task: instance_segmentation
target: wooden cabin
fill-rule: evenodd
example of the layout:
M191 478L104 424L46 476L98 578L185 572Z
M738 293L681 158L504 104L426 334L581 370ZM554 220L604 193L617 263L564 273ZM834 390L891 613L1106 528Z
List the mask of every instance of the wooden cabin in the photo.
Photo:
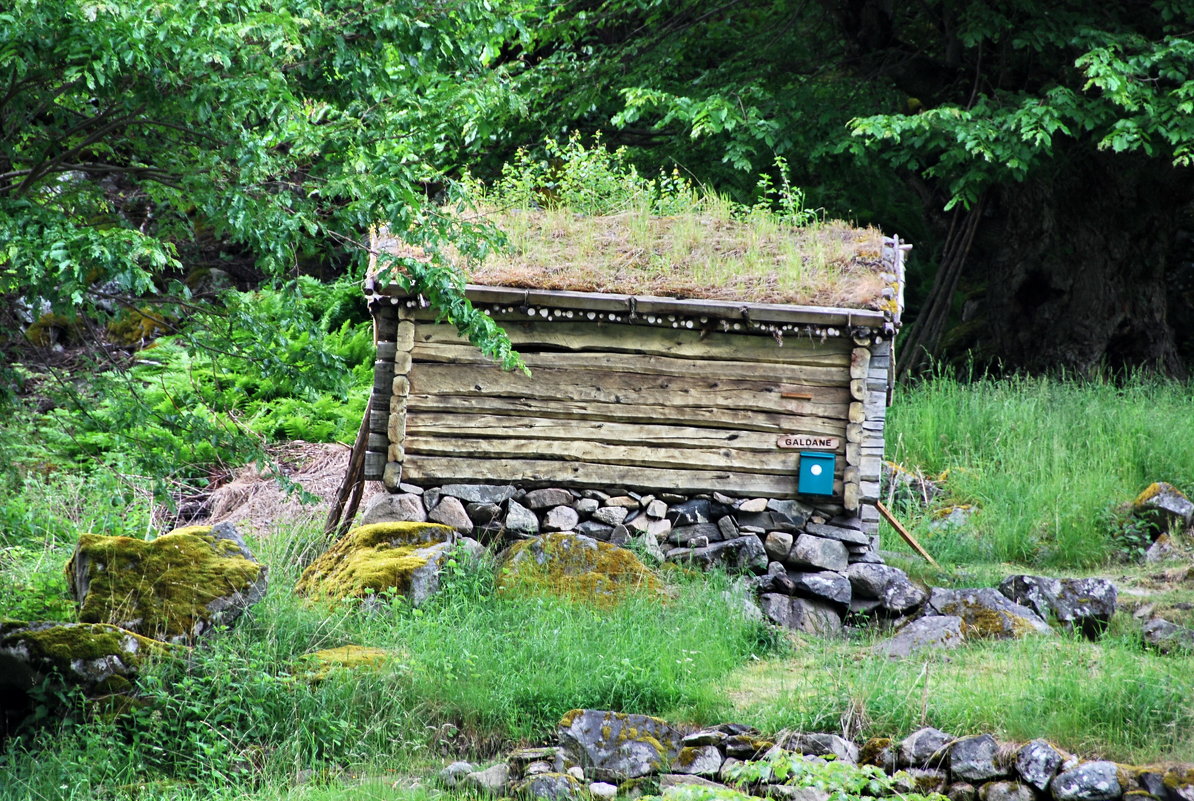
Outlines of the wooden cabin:
M886 410L891 395L894 361L893 344L903 305L905 243L883 237L878 267L882 290L859 308L852 308L468 284L466 296L503 326L532 374L504 371L482 355L419 298L368 281L365 289L376 324L378 348L365 467L365 479L382 481L393 492L457 485L502 485L525 491L546 488L672 498L711 497L749 509L792 508L792 501L817 523L836 522L875 536Z

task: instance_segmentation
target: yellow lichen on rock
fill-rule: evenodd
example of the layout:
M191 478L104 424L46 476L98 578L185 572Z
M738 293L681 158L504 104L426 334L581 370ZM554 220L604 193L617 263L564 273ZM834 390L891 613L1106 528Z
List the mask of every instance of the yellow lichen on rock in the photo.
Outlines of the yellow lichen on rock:
M661 581L631 551L581 535L557 532L543 535L516 543L503 554L499 569L498 588L500 592L547 593L599 604L615 603L628 593L643 592L656 594L662 591Z
M364 599L391 591L404 595L415 605L423 602L438 586L438 566L455 542L455 531L449 527L432 523L401 522L372 524L351 530L306 569L296 586L296 592L318 601L339 601L351 598Z
M298 661L301 668L299 676L311 681L322 681L334 672L344 670L368 669L377 670L400 656L391 650L355 645L345 645L338 647L311 652L300 657Z
M254 560L242 543L215 532L211 527L199 527L166 534L152 541L88 534L81 536L65 572L79 606L79 620L86 623L110 623L151 638L174 642L189 641L214 625L231 622L242 610L265 594L265 568Z

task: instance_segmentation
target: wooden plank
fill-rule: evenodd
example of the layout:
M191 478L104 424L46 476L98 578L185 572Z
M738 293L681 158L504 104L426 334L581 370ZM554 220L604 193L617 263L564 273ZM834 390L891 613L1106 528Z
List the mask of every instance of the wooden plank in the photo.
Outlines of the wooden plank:
M840 436L845 424L841 419L794 415L775 412L740 411L694 407L669 407L623 404L491 397L435 396L412 394L406 400L409 424L419 412L461 412L617 422L658 423L665 419L673 424L746 431L760 431Z
M770 452L777 451L776 434L754 431L744 431L657 423L649 424L558 419L539 417L522 417L484 414L420 412L412 415L404 430L411 436L475 437L532 439L549 442L556 440L571 441L577 440L614 446L628 445L665 446L673 449L704 448L708 449L731 448L740 450ZM840 447L835 452L844 454L844 448Z
M404 466L404 480L419 484L489 481L514 482L526 487L559 486L603 488L615 487L641 491L719 492L744 497L795 498L796 476L775 476L724 470L665 470L604 464L523 459L480 459L469 457L414 456L408 453ZM835 482L835 492L841 492Z
M529 377L520 372L509 372L488 366L415 364L409 373L412 394L530 398L541 400L584 401L661 406L660 417L667 417L669 407L693 407L746 410L845 418L849 398L842 388L816 388L792 384L778 384L768 381L737 381L667 376L644 376L625 373L606 374L591 370L539 368ZM813 395L815 401L782 397L788 392Z
M927 561L935 567L940 567L934 559L881 502L876 502L874 505L877 510L907 543L915 551Z
M393 341L397 323L397 314L394 308L388 305L377 307L374 316L374 320L375 336L378 341Z
M376 408L371 406L369 413L369 420L368 429L370 433L386 434L388 430L389 413L384 407Z
M788 354L796 350L806 357L812 341L789 337L782 348L771 336L666 329L620 324L597 324L570 322L538 323L511 322L504 327L516 349L521 353L545 350L621 352L715 360L785 363L791 361ZM451 325L440 323L420 323L415 334L416 343L466 344L467 340ZM830 366L848 366L852 349L827 339L818 349Z
M376 360L381 361L393 361L396 351L396 347L394 341L380 341L377 343Z
M738 473L786 475L795 482L798 459L797 453L789 451L753 451L730 448L710 449L675 449L665 445L610 445L600 442L498 438L462 438L408 434L405 443L406 454L454 457L466 454L471 458L525 460L552 460L675 470L731 470Z
M785 364L726 360L704 360L628 353L588 352L580 353L558 352L539 353L527 352L520 353L532 371L538 368L577 368L646 375L696 376L729 380L754 380L764 377L782 382L801 383L814 387L829 386L847 386L849 380L844 365L834 365L832 361L841 361L840 354L826 354L807 351ZM416 362L487 365L496 365L493 361L485 357L472 345L421 342L416 344L412 352Z
M384 452L388 446L389 442L387 435L384 433L369 433L367 441L367 450L375 452Z
M382 479L385 465L385 454L376 452L366 452L364 455L364 479L378 481Z

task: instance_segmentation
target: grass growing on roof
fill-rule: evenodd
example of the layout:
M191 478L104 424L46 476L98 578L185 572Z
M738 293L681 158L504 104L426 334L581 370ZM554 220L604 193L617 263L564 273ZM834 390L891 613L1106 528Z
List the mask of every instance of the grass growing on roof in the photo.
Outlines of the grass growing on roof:
M873 228L860 229L840 221L825 221L804 206L803 193L788 182L786 164L777 160L778 182L765 175L759 181L757 202L751 207L736 203L691 183L676 172L648 179L628 163L625 150L607 151L598 137L590 149L575 135L563 143L548 139L542 158L523 149L492 185L470 182L481 214L507 234L508 247L465 269L475 283L532 288L873 308L884 286L879 276L882 235Z

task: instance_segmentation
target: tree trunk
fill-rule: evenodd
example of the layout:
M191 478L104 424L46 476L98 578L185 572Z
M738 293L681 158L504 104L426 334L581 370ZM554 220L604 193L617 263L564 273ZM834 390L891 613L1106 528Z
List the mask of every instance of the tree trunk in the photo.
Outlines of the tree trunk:
M1104 367L1114 370L1141 367L1179 376L1183 371L1168 313L1167 263L1174 253L1181 207L1190 201L1189 174L1136 157L1098 153L1058 164L1051 175L994 188L966 267L966 286L976 290L962 308L962 323L946 341L952 352L966 348L988 364L1032 372L1065 371L1085 376Z

